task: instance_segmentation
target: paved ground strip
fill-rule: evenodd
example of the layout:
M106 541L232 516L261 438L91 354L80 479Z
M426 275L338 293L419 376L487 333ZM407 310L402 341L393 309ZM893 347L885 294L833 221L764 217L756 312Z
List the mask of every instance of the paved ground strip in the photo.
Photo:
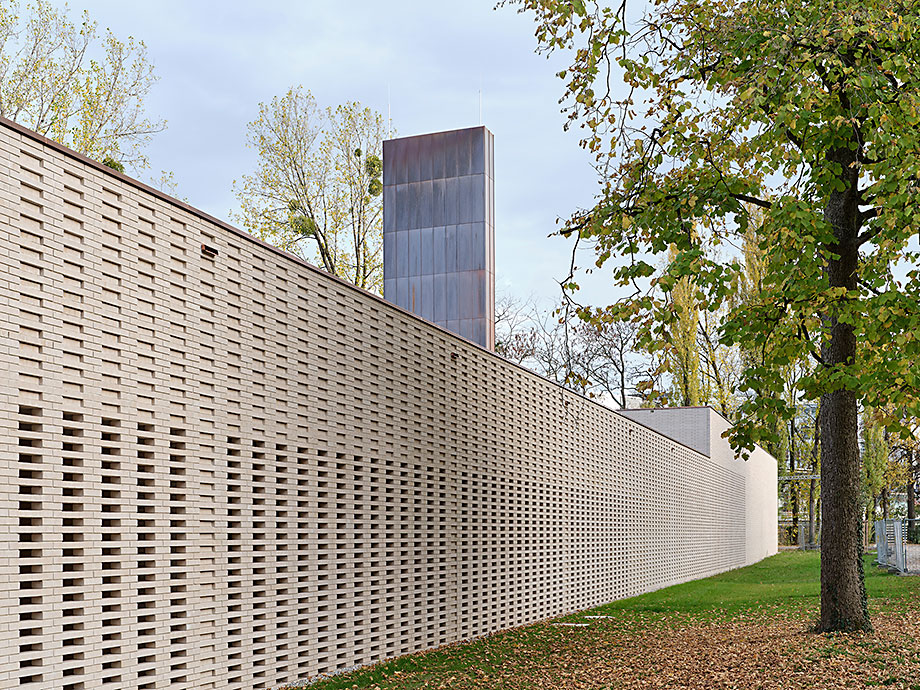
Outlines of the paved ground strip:
M908 573L920 575L920 544L907 544L906 547Z

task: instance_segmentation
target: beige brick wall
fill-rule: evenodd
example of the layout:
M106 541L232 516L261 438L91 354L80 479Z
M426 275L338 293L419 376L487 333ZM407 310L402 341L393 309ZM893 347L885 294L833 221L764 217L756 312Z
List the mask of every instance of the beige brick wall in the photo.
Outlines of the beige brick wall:
M283 255L205 216L5 123L0 123L0 599L0 688L258 688L468 638L745 564L747 465L725 466L557 387L435 327ZM214 259L201 255L202 242L220 250Z

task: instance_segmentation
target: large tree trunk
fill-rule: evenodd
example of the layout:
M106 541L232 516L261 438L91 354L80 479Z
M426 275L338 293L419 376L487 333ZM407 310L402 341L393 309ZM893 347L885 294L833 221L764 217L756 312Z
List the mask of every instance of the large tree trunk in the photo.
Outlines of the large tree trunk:
M870 629L863 574L860 526L860 470L857 401L855 393L840 387L823 394L820 407L822 544L821 551L821 613L818 632L845 631ZM833 151L828 156L829 161L840 165L844 190L831 193L824 215L834 232L835 242L830 248L839 258L828 260L827 273L830 286L856 290L859 219L857 184L858 180L854 151L847 148ZM825 322L831 333L822 346L823 365L831 368L854 363L856 353L856 338L852 326L839 320L834 312L826 315Z
M821 414L822 433L821 500L822 518L821 567L821 615L819 631L864 630L870 627L866 603L862 569L859 503L859 462L857 432L857 412L855 395L848 391L834 391L823 396Z

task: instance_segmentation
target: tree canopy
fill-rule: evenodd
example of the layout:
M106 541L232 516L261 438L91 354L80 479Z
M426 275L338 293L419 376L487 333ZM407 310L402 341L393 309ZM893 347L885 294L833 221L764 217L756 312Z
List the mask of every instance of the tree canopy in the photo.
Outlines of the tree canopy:
M360 287L380 292L382 287L382 143L387 131L382 116L357 102L348 102L335 108L321 109L309 91L297 86L281 97L259 105L259 117L248 125L249 144L258 153L258 169L235 187L241 206L243 227L265 240L314 263Z
M657 0L633 23L624 2L617 9L582 1L523 0L522 9L536 14L538 39L545 50L573 50L571 67L561 72L570 122L584 128L584 146L596 155L603 182L596 206L573 217L565 231L595 244L598 267L617 256L613 277L632 294L617 303L581 311L588 320L632 319L642 323L646 341L661 339L678 316L667 297L690 276L700 308L715 312L744 280L744 243L752 228L762 258L757 289L723 315L720 340L760 354L746 359L739 386L745 395L731 439L738 447L775 439L780 420L793 418L797 410L783 394L783 370L806 357L814 362L795 383L804 398L821 400L822 580L822 631L869 627L858 549L859 478L858 406L918 411L920 326L917 231L920 226L920 7L917 3L841 0ZM896 415L883 419L892 430L905 431ZM619 75L625 84L622 94L614 86ZM671 260L655 262L673 247Z
M147 168L147 159L142 150L152 135L165 127L165 121L151 121L145 114L144 101L156 79L143 42L130 37L121 41L109 29L100 37L96 23L84 12L80 25L73 23L64 11L55 9L45 0L29 3L21 15L19 3L0 0L0 116L13 120L92 158L138 169Z

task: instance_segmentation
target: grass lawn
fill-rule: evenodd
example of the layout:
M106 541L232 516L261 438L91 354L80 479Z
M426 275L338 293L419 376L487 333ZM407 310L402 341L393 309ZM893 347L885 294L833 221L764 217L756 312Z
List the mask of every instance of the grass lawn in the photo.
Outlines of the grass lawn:
M889 688L920 690L920 578L891 575L871 564L871 556L866 556L866 581L875 632L855 635L815 635L808 630L817 617L819 601L819 553L793 551L780 553L757 564L703 580L686 583L559 618L556 622L588 623L587 627L564 627L545 622L496 634L479 640L401 658L307 686L312 690L374 689L379 690L412 689L469 690L482 688L525 689L690 688Z

